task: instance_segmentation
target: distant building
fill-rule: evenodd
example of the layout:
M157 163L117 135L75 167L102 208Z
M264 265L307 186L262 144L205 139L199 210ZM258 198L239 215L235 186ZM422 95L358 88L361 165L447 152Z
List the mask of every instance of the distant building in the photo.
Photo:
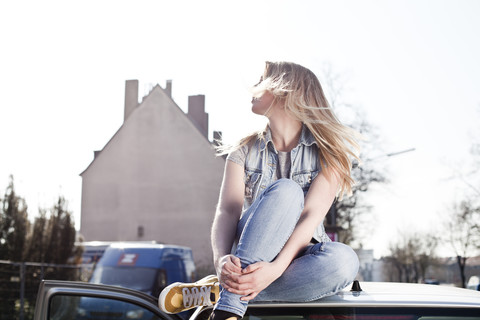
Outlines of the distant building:
M356 252L359 259L359 271L357 276L357 280L364 281L386 281L384 275L384 265L382 261L374 258L374 250L368 249L355 249L355 253Z
M212 271L212 256L210 242L210 230L218 198L225 160L216 156L212 145L208 140L208 115L205 111L205 96L201 95L189 97L188 114L184 113L171 98L172 83L168 81L165 89L157 85L138 103L138 80L126 80L124 119L123 124L101 151L95 151L95 158L82 174L81 232L86 241L124 241L153 240L164 243L188 246L192 248L199 273Z

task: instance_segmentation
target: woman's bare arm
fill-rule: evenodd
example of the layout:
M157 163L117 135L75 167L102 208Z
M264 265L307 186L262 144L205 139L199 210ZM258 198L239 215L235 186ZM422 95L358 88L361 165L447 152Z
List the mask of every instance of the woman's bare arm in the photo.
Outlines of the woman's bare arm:
M240 260L230 255L233 244L235 238L237 225L241 214L244 198L244 168L236 163L227 160L219 198L219 201L213 223L211 235L211 239L213 254L215 268L222 284L222 286L229 274L233 273L237 274L241 272Z

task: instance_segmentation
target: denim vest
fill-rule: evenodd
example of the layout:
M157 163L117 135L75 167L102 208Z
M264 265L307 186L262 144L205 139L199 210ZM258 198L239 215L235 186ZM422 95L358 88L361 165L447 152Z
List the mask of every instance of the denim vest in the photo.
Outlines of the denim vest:
M276 178L275 176L278 162L278 153L273 144L270 128L267 129L263 139L257 139L250 147L245 160L245 198L243 210L248 209L253 202ZM318 175L321 171L321 167L319 159L319 152L317 143L311 132L304 126L303 126L298 145L291 152L291 166L289 178L298 183L306 196L312 182ZM327 242L331 241L325 232L324 226L322 221L314 233L314 238L320 242Z

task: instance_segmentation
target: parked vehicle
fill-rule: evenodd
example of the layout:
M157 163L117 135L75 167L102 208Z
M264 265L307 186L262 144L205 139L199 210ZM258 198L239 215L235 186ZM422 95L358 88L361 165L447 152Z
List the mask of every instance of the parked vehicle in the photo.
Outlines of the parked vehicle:
M98 262L103 255L105 251L110 245L113 242L99 241L90 241L88 242L81 242L75 243L75 247L80 247L83 249L82 258L82 264L93 264Z
M101 258L96 265L90 281L92 283L114 285L138 290L157 297L164 287L174 282L191 282L195 281L196 273L193 257L192 250L186 247L171 245L139 243L125 243L113 243L106 249Z
M105 250L95 266L90 283L108 285L137 290L156 298L164 287L174 282L191 282L195 280L195 267L191 249L186 247L170 245L126 242L122 243L111 243ZM115 300L100 299L86 295L75 299L68 297L62 298L55 302L52 310L56 310L56 303L70 305L73 307L67 311L76 315L68 319L82 320L105 319L152 319L147 311L142 311L131 304ZM185 320L192 312L185 312L180 315Z
M467 288L470 289L480 291L480 276L471 276L467 284Z
M306 303L250 303L244 319L307 319L311 320L320 319L399 319L406 320L429 319L458 319L471 320L480 318L480 292L452 287L421 284L356 282L352 287L343 290L332 296ZM156 298L138 291L119 287L87 283L46 280L41 283L38 292L34 320L59 319L170 319L180 319L178 315L165 314L158 309ZM106 306L103 310L99 310L92 318L86 318L78 303L84 296L95 300L101 305ZM193 320L207 319L213 307L199 307L189 319ZM108 308L113 301L118 306L114 309Z

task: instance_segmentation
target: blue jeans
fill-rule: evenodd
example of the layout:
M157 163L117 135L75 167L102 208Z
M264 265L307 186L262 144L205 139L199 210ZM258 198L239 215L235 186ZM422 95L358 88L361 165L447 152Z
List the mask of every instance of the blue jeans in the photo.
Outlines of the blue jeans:
M300 186L292 180L286 179L280 179L272 184L261 194L257 198L242 216L237 226L237 246L233 254L240 258L243 268L256 262L263 261L273 261L291 235L302 212L304 203L304 195ZM257 295L253 301L267 301L304 302L318 299L335 293L349 285L354 279L358 271L359 264L357 255L350 247L338 242L326 242L308 246L303 253L296 257L281 276ZM247 301L240 300L241 296L222 289L215 309L228 311L243 317L248 305Z

